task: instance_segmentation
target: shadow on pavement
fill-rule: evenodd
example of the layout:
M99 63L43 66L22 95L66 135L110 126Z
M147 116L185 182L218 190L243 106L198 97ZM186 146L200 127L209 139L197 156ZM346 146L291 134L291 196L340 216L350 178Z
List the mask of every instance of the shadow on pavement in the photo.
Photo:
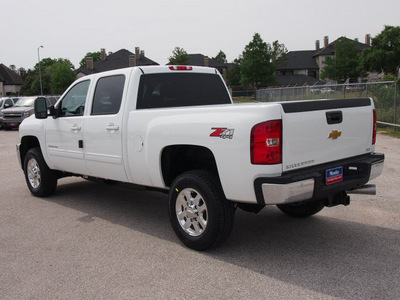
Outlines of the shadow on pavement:
M234 229L229 240L220 248L198 254L204 255L298 286L334 297L357 299L376 298L396 299L400 294L400 236L398 231L390 229L351 222L318 215L307 219L293 219L282 214L274 207L267 207L257 215L246 213L240 210L236 212ZM137 190L119 184L111 186L83 181L59 185L56 194L46 200L80 211L88 215L77 220L86 224L98 218L175 243L180 244L169 223L168 214L168 198L166 194Z

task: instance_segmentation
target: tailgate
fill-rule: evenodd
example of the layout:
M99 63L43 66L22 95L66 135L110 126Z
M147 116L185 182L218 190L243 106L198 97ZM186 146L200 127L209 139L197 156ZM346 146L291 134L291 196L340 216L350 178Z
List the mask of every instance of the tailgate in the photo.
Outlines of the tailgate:
M373 101L369 98L359 98L355 99L348 99L305 101L281 103L283 110L282 123L283 121L283 172L320 164L368 153L372 151L373 111Z

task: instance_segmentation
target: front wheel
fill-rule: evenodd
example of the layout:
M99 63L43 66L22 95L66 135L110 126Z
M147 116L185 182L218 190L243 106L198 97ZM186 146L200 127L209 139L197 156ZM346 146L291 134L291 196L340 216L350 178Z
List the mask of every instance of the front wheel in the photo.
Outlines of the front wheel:
M169 195L169 215L171 224L178 238L188 247L197 250L203 250L220 245L228 238L233 228L234 216L234 209L232 203L226 199L224 195L218 179L211 173L204 171L190 171L180 175L173 183Z
M277 205L278 208L288 216L301 218L308 217L317 213L323 209L325 205L323 201L317 201L315 202L304 202L288 204L281 205Z
M57 184L57 177L54 171L50 169L47 165L39 148L33 148L27 151L24 161L24 171L25 177L28 187L32 194L39 197L43 197L51 195L55 192Z

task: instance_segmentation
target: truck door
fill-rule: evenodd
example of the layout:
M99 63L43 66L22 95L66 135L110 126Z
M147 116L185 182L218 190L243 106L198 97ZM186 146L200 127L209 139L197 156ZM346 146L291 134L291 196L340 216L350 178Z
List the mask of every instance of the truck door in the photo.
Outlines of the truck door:
M90 80L87 80L79 82L71 88L63 98L61 103L58 106L57 118L46 118L46 147L49 160L49 164L51 168L80 174L87 174L87 169L84 160L82 143L83 137L84 113Z
M100 77L96 83L90 114L85 118L84 142L84 153L89 175L112 180L123 181L127 181L127 177L125 171L122 156L122 128L123 106L122 99L127 74L122 74L104 77Z

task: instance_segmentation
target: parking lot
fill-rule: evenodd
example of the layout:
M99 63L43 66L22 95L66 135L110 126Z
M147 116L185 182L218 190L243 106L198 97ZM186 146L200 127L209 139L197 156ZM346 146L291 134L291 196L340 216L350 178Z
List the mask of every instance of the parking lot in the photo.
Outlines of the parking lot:
M256 215L237 210L235 218L235 226L229 240L220 248L206 252L197 252L184 247L175 235L169 223L167 207L167 194L137 190L123 185L112 186L85 181L79 178L60 179L56 194L48 198L36 198L30 195L16 157L15 146L18 140L18 131L0 131L0 299L400 299L400 139L378 135L376 151L386 153L384 174L373 182L377 184L377 195L352 195L351 206L328 208L308 219L293 219L284 215L275 207L268 207Z

